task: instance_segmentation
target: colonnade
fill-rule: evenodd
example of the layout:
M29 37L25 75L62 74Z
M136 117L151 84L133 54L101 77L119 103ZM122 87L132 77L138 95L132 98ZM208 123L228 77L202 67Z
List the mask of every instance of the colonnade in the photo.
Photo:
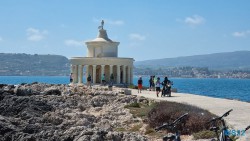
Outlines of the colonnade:
M87 70L86 71L85 76L86 74L86 80L89 75L90 75L92 80L92 83L101 83L101 78L104 73L105 75L105 79L108 83L110 80L110 75L113 74L114 76L114 83L117 84L123 83L124 84L132 84L133 82L133 66L129 65L71 65L71 72L73 76L73 83L77 83L82 84L83 82L83 69Z

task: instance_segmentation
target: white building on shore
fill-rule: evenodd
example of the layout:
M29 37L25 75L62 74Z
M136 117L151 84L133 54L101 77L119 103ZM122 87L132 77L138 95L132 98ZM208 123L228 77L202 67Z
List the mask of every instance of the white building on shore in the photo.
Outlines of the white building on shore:
M103 20L100 27L99 25L99 32L97 37L93 40L85 42L87 46L88 51L87 52L87 57L73 57L70 59L71 65L71 72L73 76L73 82L76 83L82 84L83 82L83 68L87 69L86 70L85 76L86 74L86 79L88 75L90 75L94 84L99 83L101 83L101 78L104 73L105 75L105 79L108 83L110 80L110 75L113 74L114 78L114 83L117 84L132 84L133 82L133 63L134 59L132 58L122 58L118 57L118 48L119 42L113 41L109 39L107 33L105 29L103 29L104 22Z

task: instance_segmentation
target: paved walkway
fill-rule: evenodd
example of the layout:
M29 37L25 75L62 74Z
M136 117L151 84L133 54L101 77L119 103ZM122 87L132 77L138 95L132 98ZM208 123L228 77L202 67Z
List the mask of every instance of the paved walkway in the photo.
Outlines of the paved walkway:
M245 129L249 124L250 126L250 103L233 100L223 99L219 98L215 98L197 95L180 93L172 93L172 97L156 97L156 93L152 91L141 91L143 92L138 94L138 91L133 89L132 92L133 95L137 95L158 100L174 101L174 102L190 104L201 108L206 109L212 113L216 114L216 115L220 116L226 112L231 109L233 109L229 116L225 118L228 123L233 126L235 130L241 130ZM240 138L241 141L250 141L250 129L246 132L246 136Z

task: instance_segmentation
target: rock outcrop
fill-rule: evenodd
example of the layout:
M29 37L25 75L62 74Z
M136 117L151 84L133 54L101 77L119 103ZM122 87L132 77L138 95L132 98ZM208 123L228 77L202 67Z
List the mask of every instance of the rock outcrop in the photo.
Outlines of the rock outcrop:
M0 140L6 141L11 140L21 140L34 141L38 140L49 141L100 141L106 140L113 141L144 141L148 140L146 137L138 133L132 132L121 131L115 130L120 127L126 128L133 120L133 117L129 110L124 108L124 105L134 102L144 102L146 101L134 96L121 95L114 92L95 89L88 89L84 87L75 87L67 85L59 85L35 83L34 84L8 85L0 84Z

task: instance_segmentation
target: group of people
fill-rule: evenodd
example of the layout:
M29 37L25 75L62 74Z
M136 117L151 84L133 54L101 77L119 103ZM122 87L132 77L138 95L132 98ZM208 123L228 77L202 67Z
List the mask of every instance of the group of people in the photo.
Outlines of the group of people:
M103 85L105 86L107 83L106 78L104 73L101 78L102 84ZM110 80L109 85L112 86L113 86L114 81L114 77L113 72L110 76Z
M90 73L87 78L87 87L91 88L92 80ZM101 77L102 86L103 84L105 86L107 82L106 81L105 75L104 73ZM110 76L110 84L109 85L113 86L114 81L114 77L113 72ZM70 76L70 83L74 82L73 81L73 73L71 73Z
M161 83L160 78L160 77L150 76L149 83L149 91L153 90L151 91L154 91L155 89L157 97L159 97L159 93L162 92L161 95L161 97L164 96L168 95L171 96L171 88L172 82L167 78L169 77L165 77L163 81ZM142 77L139 77L138 82L138 93L141 93L143 81L142 82ZM161 90L161 85L163 86Z

